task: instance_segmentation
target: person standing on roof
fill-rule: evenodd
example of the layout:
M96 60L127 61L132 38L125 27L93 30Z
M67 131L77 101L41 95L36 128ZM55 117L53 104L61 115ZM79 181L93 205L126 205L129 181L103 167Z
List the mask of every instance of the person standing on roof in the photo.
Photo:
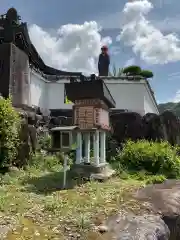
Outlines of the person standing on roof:
M99 76L108 76L109 72L110 58L108 52L108 48L107 46L103 46L101 49L101 54L99 56L98 66Z

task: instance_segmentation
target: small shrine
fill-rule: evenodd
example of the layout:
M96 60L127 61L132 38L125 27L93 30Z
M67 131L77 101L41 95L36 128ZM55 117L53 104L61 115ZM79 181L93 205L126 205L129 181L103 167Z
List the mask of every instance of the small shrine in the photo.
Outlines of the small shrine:
M115 107L115 102L109 90L105 84L103 80L99 79L96 80L92 78L90 81L72 82L65 84L65 89L68 99L74 103L73 110L73 125L77 126L76 133L76 160L71 170L75 173L80 173L87 177L98 179L102 179L110 177L113 173L113 171L108 165L106 161L106 135L107 131L110 131L109 109Z

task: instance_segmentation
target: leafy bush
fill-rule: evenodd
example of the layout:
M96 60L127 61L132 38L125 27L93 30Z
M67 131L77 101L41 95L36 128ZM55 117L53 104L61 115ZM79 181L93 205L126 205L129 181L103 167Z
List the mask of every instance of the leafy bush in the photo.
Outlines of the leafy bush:
M62 162L61 158L58 157L60 156L52 155L47 155L47 154L45 155L41 153L36 153L32 158L30 164L29 162L29 167L33 167L40 170L46 170L51 171L56 170L56 169L61 167L62 166L61 164L61 160Z
M142 140L135 142L131 141L127 141L122 151L118 153L116 157L116 161L120 162L123 167L124 168L129 170L127 171L132 171L136 172L143 171L147 172L153 175L157 174L161 175L161 174L168 178L176 178L180 176L180 159L177 155L177 153L176 148L171 146L169 143L165 142L151 142L143 140Z
M13 165L14 162L16 158L18 149L19 141L19 133L20 119L19 115L13 107L10 99L5 99L1 98L0 101L0 168Z
M151 176L146 180L146 184L159 184L165 181L166 179L167 178L163 175L153 175L155 176Z
M123 69L123 73L129 75L140 75L141 72L141 68L138 66L129 66Z
M42 150L40 149L45 150L46 150L50 148L51 146L51 136L48 134L40 134L42 135L38 136L37 142L38 142L37 146L38 150Z
M146 70L142 70L140 74L142 77L148 78L152 78L154 76L152 71Z

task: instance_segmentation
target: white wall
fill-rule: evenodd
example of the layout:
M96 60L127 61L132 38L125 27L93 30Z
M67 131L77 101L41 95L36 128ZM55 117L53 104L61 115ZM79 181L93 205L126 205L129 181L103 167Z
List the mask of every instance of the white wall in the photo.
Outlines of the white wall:
M47 108L48 106L49 97L48 96L48 87L46 83L42 77L40 75L33 71L31 71L30 74L30 80L31 84L30 91L30 95L31 105L38 106L42 108Z
M64 101L64 83L69 82L65 80L61 80L57 83L47 83L49 95L48 108L51 109L70 109L72 108L72 104L65 104Z
M154 113L159 114L159 112L157 108L157 105L154 100L146 82L143 80L137 82L133 81L117 80L118 79L114 80L105 80L106 83L110 91L116 102L116 108L119 109L128 109L128 110L137 112L143 115L147 113Z
M137 112L141 114L144 114L144 107L143 88L143 84L139 83L129 82L131 81L113 80L106 80L107 87L108 87L111 93L111 94L116 102L116 109L126 109L128 110Z
M139 82L121 80L117 79L113 80L107 80L106 78L105 82L111 93L111 94L116 102L116 109L125 109L137 112L143 115L149 112L158 114L158 110L147 84L144 80L138 81ZM64 104L64 84L68 82L68 80L63 79L56 82L48 82L43 79L40 75L31 71L31 104L36 106L40 106L41 108L56 109L71 109L73 104Z
M157 105L153 100L153 98L152 94L149 93L149 90L147 85L144 85L144 108L146 113L154 113L159 114L159 111Z

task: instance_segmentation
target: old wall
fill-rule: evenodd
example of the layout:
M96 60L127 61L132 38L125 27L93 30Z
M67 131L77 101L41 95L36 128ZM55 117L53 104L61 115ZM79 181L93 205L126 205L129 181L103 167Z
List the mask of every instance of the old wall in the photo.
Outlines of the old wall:
M159 114L157 106L148 87L146 82L143 80L137 82L133 81L128 81L116 79L108 79L104 79L104 80L116 102L116 109L125 109L137 112L143 115L149 112ZM32 72L31 75L31 101L32 105L39 106L44 108L53 109L71 109L73 104L64 104L64 83L68 83L68 80L62 79L57 82L48 82L44 79L39 74Z
M110 91L116 102L116 109L126 109L132 111L138 112L138 113L142 114L144 113L143 98L143 84L131 82L130 81L114 80L105 80L106 83Z
M148 89L147 85L144 85L144 105L145 113L154 113L159 114L159 111L157 105L153 100L153 93L151 94L149 89Z
M7 97L11 96L12 98L12 102L14 106L20 106L24 104L26 105L30 105L30 101L29 96L30 88L29 63L28 56L22 51L14 45L9 43L5 43L7 44L0 44L0 93L1 93L3 97Z
M64 101L65 96L64 89L64 83L69 82L66 80L60 80L59 82L55 83L48 83L49 98L48 105L49 109L70 109L72 108L72 104L65 104Z
M30 84L31 82L30 93L31 105L34 106L38 106L42 108L48 108L49 97L48 96L48 86L47 84L41 75L37 73L32 70L30 72Z

